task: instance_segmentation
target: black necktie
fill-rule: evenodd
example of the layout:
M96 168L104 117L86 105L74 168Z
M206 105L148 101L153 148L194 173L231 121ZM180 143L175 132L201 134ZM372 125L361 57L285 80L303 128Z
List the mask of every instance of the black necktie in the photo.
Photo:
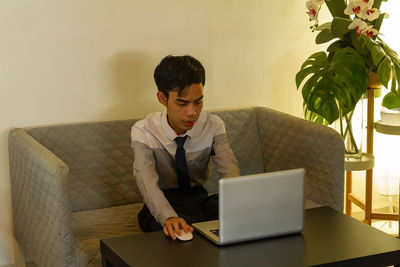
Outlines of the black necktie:
M186 194L190 192L190 183L187 166L185 151L183 147L185 142L187 138L187 136L183 136L185 137L177 137L176 136L175 141L177 145L177 148L175 156L176 167L178 180L179 190L182 194Z

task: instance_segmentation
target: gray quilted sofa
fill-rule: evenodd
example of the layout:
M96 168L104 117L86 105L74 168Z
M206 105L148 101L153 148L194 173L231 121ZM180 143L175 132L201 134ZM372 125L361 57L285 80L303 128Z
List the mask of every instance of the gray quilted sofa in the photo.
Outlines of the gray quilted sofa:
M69 266L101 266L99 239L141 233L136 217L143 204L132 173L133 155L131 147L130 132L132 126L137 120L112 121L11 129L9 136L9 154L14 233L16 239L25 254L40 267ZM225 121L228 139L239 163L242 175L303 167L307 170L305 186L306 208L318 205L328 205L342 212L343 206L344 168L344 148L341 136L332 129L264 107L249 107L237 109L214 111ZM217 177L214 166L210 166L211 179L207 182L206 187L213 192L217 191Z

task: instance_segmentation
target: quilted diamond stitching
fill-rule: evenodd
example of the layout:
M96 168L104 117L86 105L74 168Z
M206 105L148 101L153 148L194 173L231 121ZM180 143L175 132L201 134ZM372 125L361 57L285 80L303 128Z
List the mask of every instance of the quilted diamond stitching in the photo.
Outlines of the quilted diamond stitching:
M66 266L72 262L70 250L72 234L70 230L69 220L63 218L69 218L69 197L65 182L68 169L62 162L36 142L21 129L14 129L10 134L10 144L9 148L10 154L10 167L11 181L12 197L14 232L15 237L24 247L25 252L30 255L33 260L41 266ZM22 192L16 195L15 192Z
M132 126L137 120L126 120L124 121L117 121L68 125L34 128L27 131L38 141L51 150L66 163L70 168L70 175L69 182L71 183L72 209L74 211L101 208L143 201L138 190L132 173L133 157L133 153L131 147L130 132Z
M305 197L313 201L336 208L337 210L342 211L343 207L343 192L344 184L343 171L344 157L343 142L340 136L333 130L327 127L296 118L292 116L273 110L265 108L258 108L259 125L262 145L264 153L264 164L267 171L275 171L296 168L304 168L307 170L305 182Z
M213 112L213 113L221 118L225 124L227 137L231 148L238 162L241 174L242 175L252 174L264 172L264 166L262 158L262 153L260 144L260 140L255 112L254 108L246 108L242 109L232 110ZM214 165L211 161L210 166L210 180L205 185L208 191L213 193L218 191L218 182L219 178Z

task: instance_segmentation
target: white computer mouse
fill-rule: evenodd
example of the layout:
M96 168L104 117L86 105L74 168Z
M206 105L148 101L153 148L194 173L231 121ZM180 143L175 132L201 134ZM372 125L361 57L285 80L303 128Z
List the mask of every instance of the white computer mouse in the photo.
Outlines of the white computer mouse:
M182 229L181 234L181 235L176 234L176 236L179 240L183 241L187 241L192 240L193 236L194 235L190 232L185 233Z

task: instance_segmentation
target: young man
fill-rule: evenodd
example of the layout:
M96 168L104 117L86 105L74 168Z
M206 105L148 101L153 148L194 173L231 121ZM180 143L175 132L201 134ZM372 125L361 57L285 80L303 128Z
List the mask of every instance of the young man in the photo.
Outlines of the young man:
M239 176L239 168L227 140L223 121L218 117L202 110L203 104L203 87L205 83L205 70L199 61L190 56L166 56L155 69L154 78L158 88L157 97L159 102L166 107L166 111L152 113L134 125L131 133L134 152L134 175L145 204L138 216L139 224L144 232L163 230L165 234L175 240L176 234L180 235L182 229L185 233L193 232L192 223L218 218L218 199L216 195L210 196L202 185L208 178L208 165L210 156L216 164L219 175L223 178L228 177Z

